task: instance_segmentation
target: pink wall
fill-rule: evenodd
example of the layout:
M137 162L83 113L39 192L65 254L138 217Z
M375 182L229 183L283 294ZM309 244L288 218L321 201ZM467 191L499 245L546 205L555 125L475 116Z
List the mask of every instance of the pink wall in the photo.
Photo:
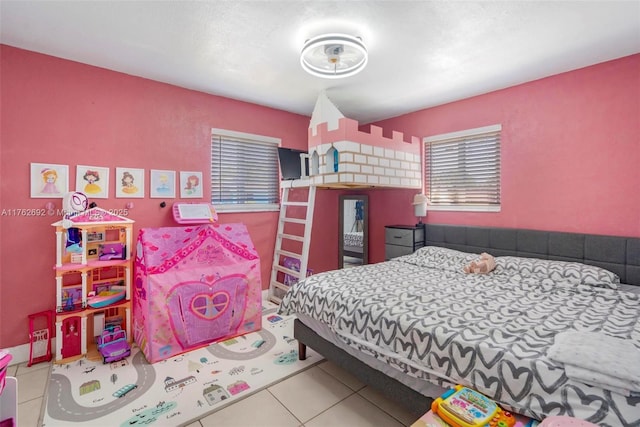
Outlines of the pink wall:
M405 134L427 136L495 124L502 124L502 210L498 213L428 212L427 222L536 229L613 235L640 236L640 54L627 57L464 100L416 112L376 123L384 129L401 131ZM399 220L396 212L384 211L375 213L375 218L387 223ZM390 205L409 207L410 197L405 197ZM408 221L415 220L409 215Z
M503 203L501 213L462 213L430 212L427 221L438 223L485 225L640 236L640 119L640 54L584 69L376 123L389 138L392 130L419 137L497 123L503 124ZM209 170L210 128L216 127L283 138L283 146L306 148L309 118L247 103L227 99L0 45L1 86L0 209L42 208L48 199L29 199L29 162L45 162L74 165L119 166L180 170ZM27 314L55 307L54 258L54 237L51 217L31 218L0 216L0 347L10 347L28 342ZM384 225L414 223L411 203L415 190L381 189L350 192L369 195L370 262L384 260ZM344 190L318 190L309 265L316 273L337 267L338 197ZM278 214L274 213L221 214L221 222L245 222L261 256L263 288L267 288ZM159 208L160 199L133 199L135 206L130 215L138 227L175 226L168 208ZM122 209L128 199L115 199L112 182L110 198L96 200L103 209ZM205 187L205 201L211 196Z
M127 201L133 201L135 205L129 216L136 221L136 228L175 225L169 208L174 200L166 200L169 207L162 209L158 204L163 200L148 198L148 185L145 199L116 199L112 175L116 166L145 168L148 177L149 169L202 170L206 177L210 167L210 132L213 127L280 137L284 146L306 148L309 118L273 109L206 94L77 63L0 45L1 65L1 92L0 209L43 208L46 202L53 201L59 209L62 199L30 199L29 194L29 162L69 164L71 174L75 174L75 164L105 166L111 168L110 199L95 199L101 208L123 209ZM58 217L23 217L3 215L0 219L0 347L10 347L28 342L28 314L55 307L55 282L52 267L55 262L54 228L50 226ZM261 257L263 288L268 286L278 212L243 214L221 214L221 222L245 222ZM205 201L211 198L205 181Z

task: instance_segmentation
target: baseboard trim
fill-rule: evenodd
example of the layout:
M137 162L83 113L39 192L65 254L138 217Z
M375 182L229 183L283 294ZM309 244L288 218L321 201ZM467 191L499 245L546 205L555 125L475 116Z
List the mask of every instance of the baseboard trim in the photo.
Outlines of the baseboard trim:
M25 344L13 347L7 349L13 358L9 366L24 363L29 362L30 343ZM262 289L261 294L262 300L268 300L269 296L269 289ZM52 354L55 355L55 338L53 338L51 344L52 350Z
M24 344L18 346L7 348L12 357L12 359L9 366L18 364L28 362L29 358L30 346L29 344Z
M16 365L22 363L26 363L29 361L30 347L29 343L25 344L12 347L4 349L8 350L12 357L12 361L11 361L9 366ZM52 338L51 342L51 346L52 356L55 355L56 350L55 345L55 338Z

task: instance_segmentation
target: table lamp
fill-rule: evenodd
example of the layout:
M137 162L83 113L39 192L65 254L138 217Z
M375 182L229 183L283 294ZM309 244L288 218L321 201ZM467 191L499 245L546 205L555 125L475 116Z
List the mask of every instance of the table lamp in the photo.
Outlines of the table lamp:
M417 226L422 226L422 218L427 216L427 204L428 198L423 194L416 194L413 199L414 213L417 218L418 218L418 222Z

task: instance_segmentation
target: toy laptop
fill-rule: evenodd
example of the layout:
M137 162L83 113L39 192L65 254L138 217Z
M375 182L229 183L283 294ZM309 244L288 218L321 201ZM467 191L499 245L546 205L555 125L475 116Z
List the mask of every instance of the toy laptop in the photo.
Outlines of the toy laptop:
M513 427L517 421L511 413L502 410L494 401L479 393L471 389L458 385L433 401L431 410L446 422L454 427Z

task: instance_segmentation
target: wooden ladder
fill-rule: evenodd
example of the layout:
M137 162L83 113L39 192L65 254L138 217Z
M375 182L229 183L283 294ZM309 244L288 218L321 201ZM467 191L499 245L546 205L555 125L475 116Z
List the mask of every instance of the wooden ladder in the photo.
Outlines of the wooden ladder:
M316 186L308 186L307 201L289 201L291 188L283 188L278 226L269 289L269 300L279 304L291 284L290 282L286 283L287 276L297 281L305 278L307 270L315 200ZM283 263L286 258L299 266L297 270L285 267ZM307 210L303 217L290 215L292 210L300 212L301 208ZM287 248L291 247L302 248L298 250L283 250L283 242ZM286 224L297 224L303 227L290 226ZM291 232L290 229L295 227L296 233ZM282 281L278 280L279 276L283 277ZM305 189L297 189L302 192ZM297 243L287 243L292 241Z

